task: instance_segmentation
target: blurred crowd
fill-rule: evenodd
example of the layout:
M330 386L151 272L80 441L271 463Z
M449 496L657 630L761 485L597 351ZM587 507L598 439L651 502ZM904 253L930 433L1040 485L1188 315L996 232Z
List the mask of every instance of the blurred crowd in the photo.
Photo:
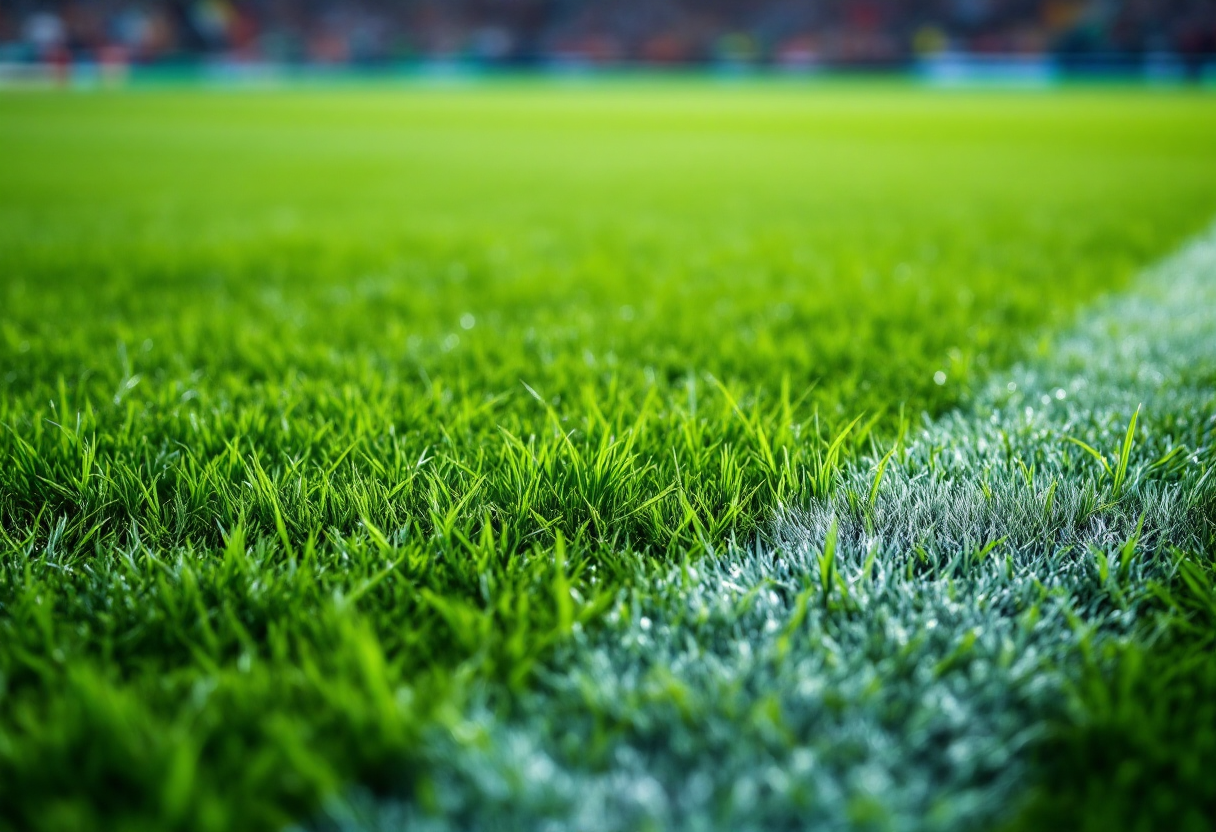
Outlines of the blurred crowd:
M1167 54L1188 69L1216 61L1216 0L359 0L355 3L332 0L3 0L0 4L0 62L56 64L142 64L209 60L254 64L371 65L415 61L589 66L624 64L760 64L794 68L820 66L900 66L934 54L1051 56L1060 60L1134 61Z

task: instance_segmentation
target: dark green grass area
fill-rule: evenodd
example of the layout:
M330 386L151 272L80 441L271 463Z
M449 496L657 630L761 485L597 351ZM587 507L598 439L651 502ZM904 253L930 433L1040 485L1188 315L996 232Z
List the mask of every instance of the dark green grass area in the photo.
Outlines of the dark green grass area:
M1017 818L1005 832L1029 832L1040 829L1111 830L1203 832L1212 829L1216 812L1216 783L1210 775L1216 763L1216 571L1209 555L1183 563L1172 586L1151 586L1155 601L1151 627L1143 642L1120 644L1086 656L1084 671L1069 703L1070 714L1053 725L1035 755L1040 778Z
M757 533L772 509L827 495L839 460L907 421L954 406L988 372L1021 356L1029 336L1054 326L1204 225L1216 206L1216 106L1198 93L1072 90L1049 95L947 94L882 87L679 84L588 87L512 84L461 89L21 95L0 97L0 828L271 829L307 814L345 783L409 789L419 733L453 718L469 688L524 689L552 647L596 620L639 575ZM842 446L830 444L859 415Z

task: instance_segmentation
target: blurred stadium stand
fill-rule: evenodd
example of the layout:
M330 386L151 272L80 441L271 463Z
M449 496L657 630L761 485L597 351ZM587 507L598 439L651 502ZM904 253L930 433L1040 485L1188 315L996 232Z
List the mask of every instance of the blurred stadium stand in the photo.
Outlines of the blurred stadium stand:
M101 77L121 77L128 67L203 66L253 71L268 67L401 67L405 66L590 68L624 66L770 67L789 71L842 68L895 70L926 67L944 77L986 66L1002 72L1037 74L1058 71L1216 78L1216 0L701 0L363 0L357 3L308 0L77 0L71 2L1 1L0 6L0 61L11 77L25 70L68 74L88 69Z

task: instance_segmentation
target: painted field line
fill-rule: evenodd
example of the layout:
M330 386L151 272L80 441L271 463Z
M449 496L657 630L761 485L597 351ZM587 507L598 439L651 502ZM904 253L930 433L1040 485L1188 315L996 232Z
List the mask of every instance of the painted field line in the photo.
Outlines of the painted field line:
M579 634L556 655L536 692L503 704L486 691L483 704L431 737L425 754L435 812L356 796L331 805L322 827L346 830L493 828L541 830L849 828L902 830L984 828L1009 809L1026 784L1024 751L1059 707L1080 651L1130 637L1140 612L1136 588L1175 569L1174 547L1195 546L1205 517L1197 497L1208 488L1216 401L1216 233L1215 228L1141 278L1131 292L1099 303L1036 357L993 381L969 407L922 425L896 447L874 488L884 449L845 468L832 500L782 509L766 539L670 572L622 599L603 627ZM1128 425L1140 406L1129 444Z

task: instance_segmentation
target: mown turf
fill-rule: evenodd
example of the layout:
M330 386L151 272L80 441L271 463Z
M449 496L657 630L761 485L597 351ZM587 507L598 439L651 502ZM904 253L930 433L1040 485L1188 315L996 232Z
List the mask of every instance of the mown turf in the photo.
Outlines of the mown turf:
M1138 280L1130 294L1100 305L1029 361L993 379L969 406L907 431L843 465L832 496L783 513L773 526L775 541L723 547L709 558L655 572L625 593L596 629L576 631L508 712L477 702L460 719L421 741L439 812L425 813L416 801L370 800L358 792L326 808L326 817L342 832L389 832L402 829L810 829L960 830L1001 828L1014 814L1021 829L1203 829L1216 808L1206 773L1216 762L1211 713L1213 577L1213 420L1216 409L1216 232Z
M355 782L438 807L422 740L459 717L470 691L529 692L559 646L598 627L625 588L733 540L749 541L775 509L829 499L840 461L896 434L901 423L952 407L991 371L1023 355L1030 334L1052 327L1202 226L1216 207L1216 112L1201 94L1075 90L1052 95L940 95L899 88L670 85L587 88L511 85L456 90L5 96L0 126L0 510L0 822L14 828L270 829L313 813L322 797ZM861 418L834 452L831 440L859 414Z

